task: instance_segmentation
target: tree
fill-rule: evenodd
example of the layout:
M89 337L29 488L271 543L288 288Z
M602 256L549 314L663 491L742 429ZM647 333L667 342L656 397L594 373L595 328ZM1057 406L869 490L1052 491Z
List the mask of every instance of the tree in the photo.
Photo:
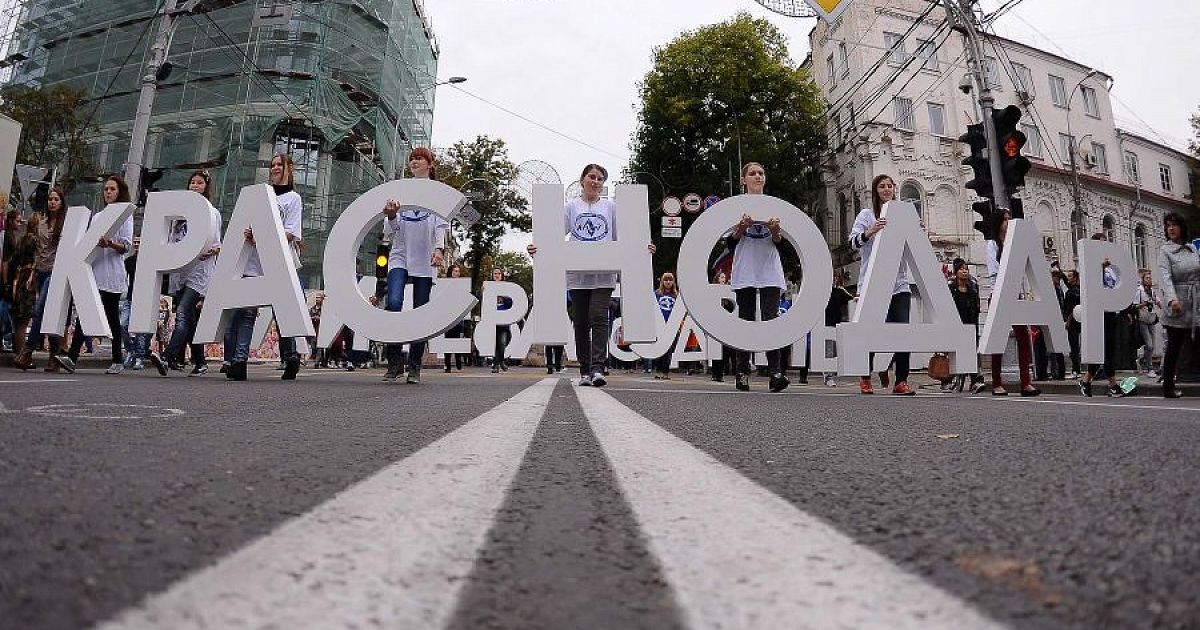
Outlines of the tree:
M625 177L647 185L652 194L679 196L691 192L724 196L740 190L740 159L762 163L768 172L767 192L805 209L812 208L820 189L820 169L826 149L824 108L818 89L807 72L796 67L787 54L785 36L769 22L741 13L730 20L686 33L654 51L654 64L640 85L641 109L632 145L633 154ZM655 264L658 272L674 268L681 239L663 239L652 229L659 250ZM695 216L684 212L683 223L685 231Z
M506 144L503 140L481 135L471 142L461 141L455 144L439 159L438 176L441 181L458 189L469 191L473 206L480 216L468 229L455 221L454 234L461 240L470 243L463 259L472 279L472 289L478 293L483 280L490 279L484 273L490 273L491 266L483 264L487 258L497 255L502 237L513 230L528 232L532 227L528 201L511 186L518 173L517 166L508 159Z
M1189 143L1189 148L1194 158L1190 166L1189 173L1191 181L1192 201L1194 207L1200 208L1200 113L1191 115L1190 120L1194 135L1192 139ZM1193 216L1197 216L1200 212L1193 212Z
M17 157L18 163L59 169L58 180L68 189L81 178L95 176L96 167L90 156L87 140L98 128L83 111L86 92L59 85L51 87L32 88L24 86L10 86L0 91L0 112L22 123L22 130Z
M525 291L527 295L531 295L533 288L533 268L529 257L523 252L500 252L488 259L486 273L482 276L490 281L492 274L492 269L498 267L504 270L506 281L513 282L521 286Z

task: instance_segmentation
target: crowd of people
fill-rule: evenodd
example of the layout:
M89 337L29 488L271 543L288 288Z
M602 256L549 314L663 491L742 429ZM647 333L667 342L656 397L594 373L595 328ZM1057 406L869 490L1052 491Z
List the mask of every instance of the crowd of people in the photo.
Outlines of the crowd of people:
M1126 394L1116 371L1118 329L1132 327L1140 340L1136 365L1144 377L1161 379L1165 397L1180 397L1176 381L1180 352L1200 322L1200 260L1183 216L1171 212L1164 218L1164 237L1155 269L1142 273L1135 300L1125 312L1104 314L1105 361L1100 365L1080 365L1079 272L1051 262L1050 271L1070 346L1068 353L1048 353L1044 332L1037 327L1013 326L1020 396L1039 396L1033 381L1076 378L1081 395L1091 396L1094 379L1105 378L1111 397ZM131 216L110 237L99 238L93 268L105 317L112 332L110 375L151 364L163 377L191 366L189 377L208 373L205 346L194 342L194 334L221 248L221 215L211 202L211 177L198 170L189 176L188 189L208 199L213 228L198 259L169 276L154 335L128 335L130 280L134 276L138 246ZM93 343L75 318L69 346L66 333L41 335L46 296L65 219L65 191L52 188L43 213L7 212L0 278L0 334L10 340L16 369L35 370L34 350L47 349L46 371L75 371L83 348ZM405 310L405 286L412 285L412 309L426 304L439 274L460 277L464 269L445 260L446 220L430 210L389 200L381 210L385 238L390 244L385 288L373 300L389 312ZM792 306L781 251L784 241L778 217L761 221L744 214L723 239L733 259L729 274L718 270L712 281L729 284L735 297L723 306L743 320L771 320ZM619 276L611 272L568 272L567 283L581 386L604 387L612 362L608 352L612 321L619 314L620 300L612 298ZM563 210L566 238L586 244L617 239L615 203L601 195L609 174L603 166L588 163L580 175L581 196L567 202ZM766 369L752 365L753 353L724 347L708 368L715 382L732 372L737 390L748 391L755 374L767 377L767 390L778 393L789 386L790 347L766 351ZM889 225L881 210L897 194L894 180L883 174L872 180L872 204L857 214L847 245L860 256L859 278L865 277L876 239ZM293 185L294 166L287 153L273 156L268 170L287 240L298 268L302 249L303 200ZM258 308L242 308L231 313L221 348L222 371L229 380L245 381ZM985 297L966 260L956 259L947 268L947 286L962 322L979 328ZM383 380L420 384L425 342L386 345L381 352L387 366ZM912 396L909 352L894 352L888 365L875 367L880 385L895 395ZM331 352L314 347L309 358L318 368L337 364L352 369L370 361L352 350L352 331L343 331ZM895 277L886 322L907 323L912 313L913 284L904 262ZM846 320L854 296L840 271L835 276L823 322L829 327ZM999 213L986 248L986 276L996 278L1003 260L1009 213ZM674 272L660 275L654 293L663 319L669 322L679 296ZM296 337L277 340L283 380L295 379L302 362ZM411 177L436 179L436 158L428 148L416 148L406 162ZM765 194L767 174L763 165L752 161L741 168L742 191L751 195ZM130 191L119 174L106 177L102 188L105 205L130 201ZM979 394L988 387L981 372L943 378L942 388L966 389ZM506 348L512 336L508 324L497 329L491 371L507 371ZM989 357L992 395L1005 396L1002 354ZM249 227L242 236L251 248L244 276L263 275ZM671 351L646 364L657 378L670 378L672 355ZM547 373L563 371L563 346L546 347ZM447 352L443 360L446 373L474 363L471 357ZM473 323L469 317L447 331L449 338L468 337ZM1166 331L1160 377L1154 366L1159 327ZM319 329L324 295L318 292L308 314ZM1109 288L1117 283L1117 270L1106 259L1102 279ZM171 227L172 242L186 237L188 222L181 220ZM861 394L874 394L873 377L858 380ZM824 373L824 384L836 387L835 373ZM511 299L501 297L497 310L512 308ZM808 383L808 369L798 369L799 382ZM496 267L491 279L504 280L504 270ZM526 250L536 260L538 249L533 243Z

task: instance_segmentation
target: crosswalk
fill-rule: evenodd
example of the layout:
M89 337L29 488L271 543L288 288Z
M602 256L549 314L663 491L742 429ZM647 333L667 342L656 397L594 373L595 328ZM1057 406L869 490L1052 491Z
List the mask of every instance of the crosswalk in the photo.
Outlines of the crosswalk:
M196 572L102 624L100 628L445 628L450 623L462 592L561 379L547 377L414 454L383 469L214 564ZM598 388L575 388L575 396L612 469L617 484L673 594L684 626L695 628L987 628L1002 627L966 603L897 566L640 415Z

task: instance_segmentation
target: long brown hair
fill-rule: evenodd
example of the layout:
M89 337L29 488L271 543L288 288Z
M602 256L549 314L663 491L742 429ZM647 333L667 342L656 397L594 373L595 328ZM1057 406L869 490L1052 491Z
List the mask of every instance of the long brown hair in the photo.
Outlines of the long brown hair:
M666 275L671 275L671 279L675 282L669 294L675 298L678 294L678 287L677 280L674 273L669 271L663 273L660 277L657 290L660 295L664 295L668 294L664 288L663 281Z
M895 182L889 175L881 174L875 177L872 181L871 188L873 214L878 218L880 216L883 204L878 192L878 187L881 182L885 180L892 181L894 188L895 186Z
M205 183L205 188L202 194L205 198L211 202L211 177L206 170L196 170L189 175L187 182L189 187L192 179L198 177L200 177Z
M429 178L434 181L438 181L436 171L436 159L432 150L426 147L416 147L409 153L408 162L415 158L422 158L430 165Z
M290 187L294 187L294 163L290 155L284 152L278 152L272 158L270 163L272 166L276 158L283 160L282 162L286 176L286 184L281 184Z
M128 185L120 175L116 174L106 176L104 182L112 181L116 183L118 188L118 195L115 202L130 202L131 198Z
M51 215L47 207L47 218L50 222L51 230L51 241L56 244L60 241L65 220L65 216L67 209L65 192L62 186L53 186L47 194L47 200L50 194L56 194L60 201L59 211L55 214Z

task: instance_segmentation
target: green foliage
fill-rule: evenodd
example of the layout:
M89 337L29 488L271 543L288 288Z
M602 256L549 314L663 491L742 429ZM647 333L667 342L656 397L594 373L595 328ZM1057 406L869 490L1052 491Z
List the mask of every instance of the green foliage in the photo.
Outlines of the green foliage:
M626 177L649 186L652 208L664 196L690 193L727 195L740 192L739 140L742 161L763 163L768 175L766 192L806 209L812 208L820 189L820 168L826 149L824 106L818 89L807 72L796 67L788 57L784 35L770 23L743 13L728 21L686 33L655 51L653 67L641 85L641 108ZM657 219L651 226L658 249L656 272L674 268L680 239L660 239ZM695 217L684 212L685 231Z
M483 264L489 257L497 255L502 237L513 230L527 232L532 228L529 201L510 186L518 173L518 167L508 159L506 144L502 139L494 139L482 135L470 142L462 141L455 144L440 158L437 167L439 180L461 190L475 193L472 204L481 217L467 230L455 221L454 228L456 237L470 245L464 256L465 266L469 269L473 288L477 293L491 267Z
M1190 173L1193 207L1200 208L1200 113L1191 115L1190 122L1193 130L1194 136L1189 143L1189 148L1194 158L1190 166Z
M96 175L96 167L90 156L87 143L87 138L98 130L84 110L86 92L59 85L47 88L33 88L22 86L11 86L0 91L0 112L22 123L22 130L17 159L18 163L59 169L59 180L68 190L79 179Z

